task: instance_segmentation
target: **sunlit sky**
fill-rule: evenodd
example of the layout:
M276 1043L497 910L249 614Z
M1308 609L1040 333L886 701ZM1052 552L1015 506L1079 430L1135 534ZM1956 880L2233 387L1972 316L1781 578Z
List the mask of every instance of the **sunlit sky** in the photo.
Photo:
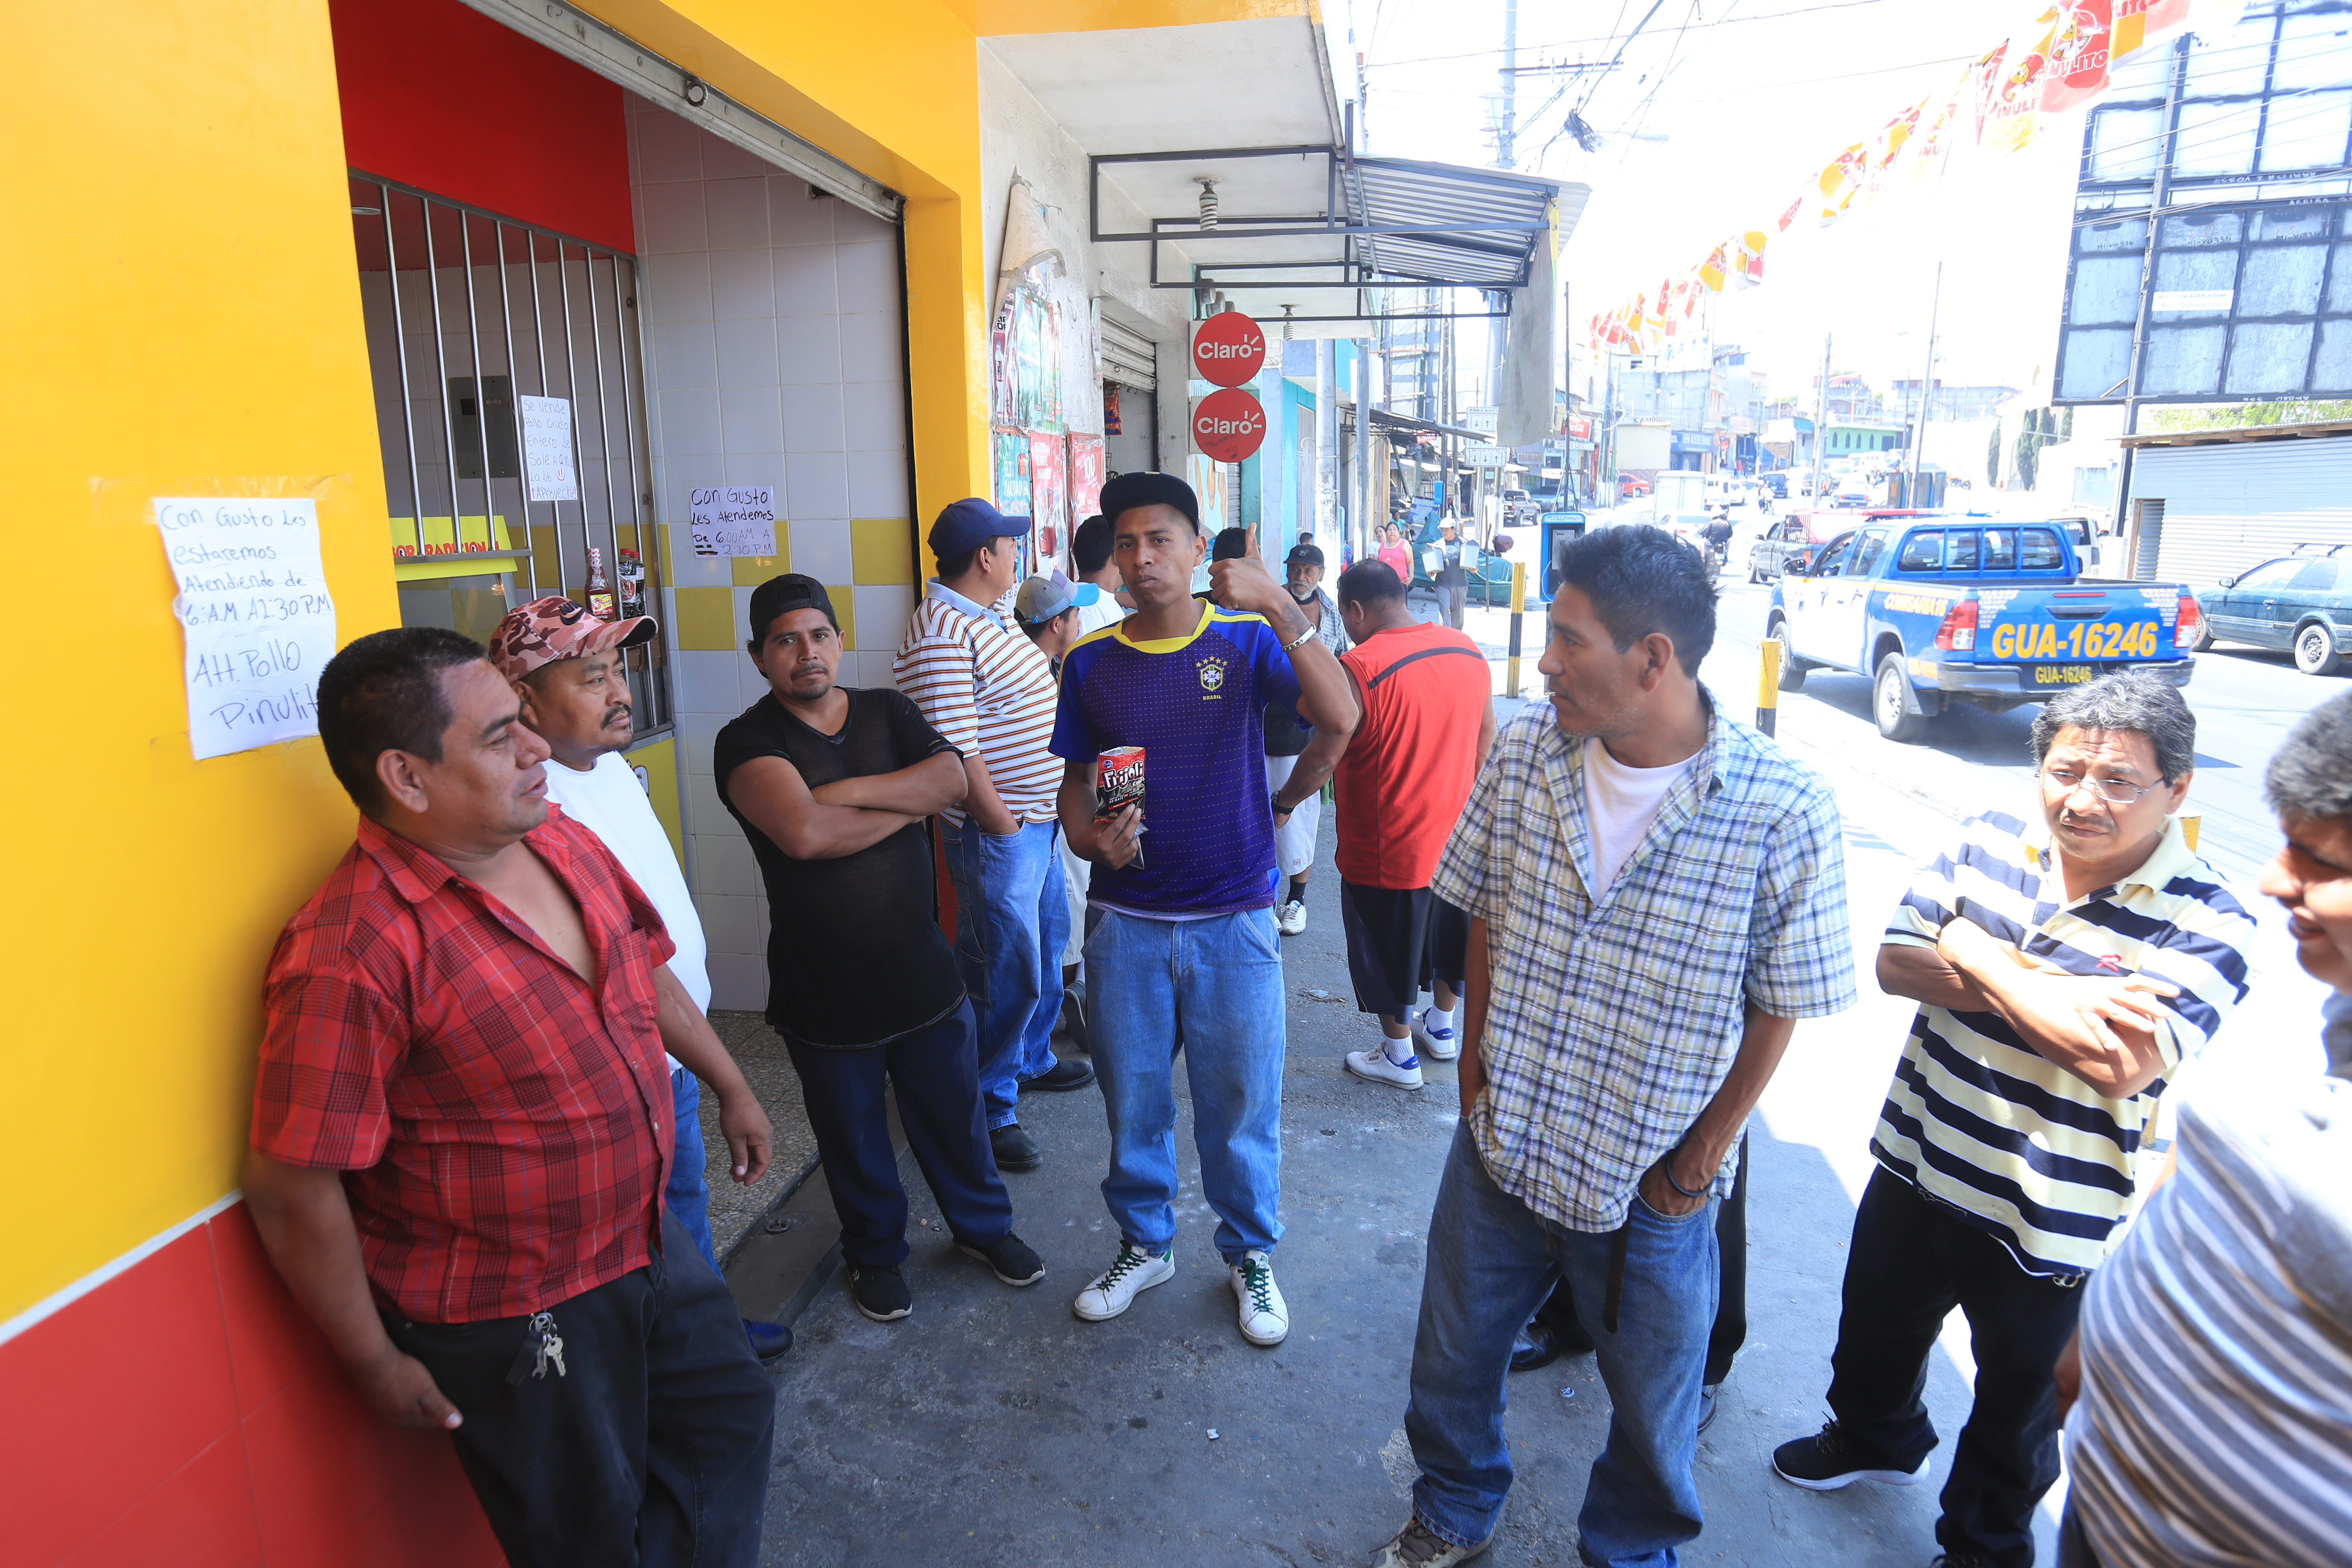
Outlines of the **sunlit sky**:
M1518 77L1519 166L1589 184L1593 195L1564 255L1578 338L1588 317L1689 266L1731 231L1763 226L1837 152L1957 75L1965 62L2029 18L2030 0L1664 0L1613 72ZM1835 334L1834 364L1879 384L1921 374L1937 261L1944 262L1935 373L1948 384L2048 386L2083 126L2081 111L2048 120L2036 144L2018 155L1957 160L1941 185L1889 200L1822 230L1808 216L1771 245L1765 285L1716 300L1715 340L1746 347L1779 392L1810 398L1826 331ZM1353 95L1356 75L1347 54L1350 26L1369 78L1368 152L1478 164L1494 161L1487 126L1498 85L1504 0L1328 0L1324 15L1343 97ZM1611 41L1640 21L1651 0L1519 0L1519 64L1612 58ZM1559 132L1567 110L1581 102L1585 119L1610 142L1590 155Z

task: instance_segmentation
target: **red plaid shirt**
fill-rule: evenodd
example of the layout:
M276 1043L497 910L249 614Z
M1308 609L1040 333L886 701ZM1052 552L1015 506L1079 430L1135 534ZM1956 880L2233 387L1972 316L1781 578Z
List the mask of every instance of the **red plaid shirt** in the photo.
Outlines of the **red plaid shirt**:
M525 839L580 906L600 980L586 983L510 910L427 851L362 817L354 847L283 931L269 965L251 1139L253 1148L286 1164L342 1170L368 1275L379 1303L414 1321L461 1323L535 1312L645 1266L656 1244L671 1146L672 1096L657 1027L655 972L675 951L655 909L596 836L556 809Z

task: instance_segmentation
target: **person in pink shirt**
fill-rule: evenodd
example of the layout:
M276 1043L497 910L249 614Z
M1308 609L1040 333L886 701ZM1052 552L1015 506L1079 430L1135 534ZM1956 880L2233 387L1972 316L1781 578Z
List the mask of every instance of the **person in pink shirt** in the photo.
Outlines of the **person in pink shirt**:
M1385 524L1381 535L1382 542L1376 552L1376 558L1391 566L1402 582L1410 586L1412 576L1410 554L1402 541L1401 531L1395 523Z

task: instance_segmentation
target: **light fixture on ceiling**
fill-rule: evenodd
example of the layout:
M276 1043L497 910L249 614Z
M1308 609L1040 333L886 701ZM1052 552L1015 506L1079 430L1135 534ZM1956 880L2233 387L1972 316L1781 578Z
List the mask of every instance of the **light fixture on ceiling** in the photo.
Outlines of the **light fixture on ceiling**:
M382 208L376 206L354 205L350 209L353 216L378 216L382 215Z
M1204 231L1216 230L1219 220L1219 204L1214 179L1198 176L1197 182L1202 187L1199 208L1199 228Z

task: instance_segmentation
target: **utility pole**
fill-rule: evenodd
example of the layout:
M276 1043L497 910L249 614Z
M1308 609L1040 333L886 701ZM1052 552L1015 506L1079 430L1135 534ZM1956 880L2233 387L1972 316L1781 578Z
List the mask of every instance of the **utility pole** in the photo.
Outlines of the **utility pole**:
M1824 453L1829 386L1831 373L1832 334L1825 332L1822 369L1817 393L1816 420L1812 444L1812 465L1809 487L1811 499L1819 501L1825 462Z
M2179 130L2180 108L2191 36L2184 32L2176 41L2168 88L2161 155L2155 176L2130 355L2125 384L2123 434L2134 435L2151 302L2150 292L2158 231L2168 199ZM2146 546L2128 515L2133 451L2127 445L2121 450L2115 501L2116 511L2113 530L2119 537L2128 533L2131 552L2125 567L2131 578L2153 578L2157 569L2157 552Z
M1936 272L1927 336L1927 359L1922 376L1918 415L1912 443L1909 485L1906 491L1906 505L1915 509L1919 506L1919 473L1924 446L1926 426L1930 414L1933 375L1936 355L1936 338L1940 299L1940 279L1943 264L1939 259Z
M1517 0L1505 0L1500 80L1502 89L1497 137L1497 167L1507 170L1515 169ZM1485 323L1486 330L1488 370L1482 400L1496 406L1498 419L1503 362L1508 328L1515 324L1500 314L1508 309L1509 293L1498 290L1486 295L1490 311L1496 313Z

